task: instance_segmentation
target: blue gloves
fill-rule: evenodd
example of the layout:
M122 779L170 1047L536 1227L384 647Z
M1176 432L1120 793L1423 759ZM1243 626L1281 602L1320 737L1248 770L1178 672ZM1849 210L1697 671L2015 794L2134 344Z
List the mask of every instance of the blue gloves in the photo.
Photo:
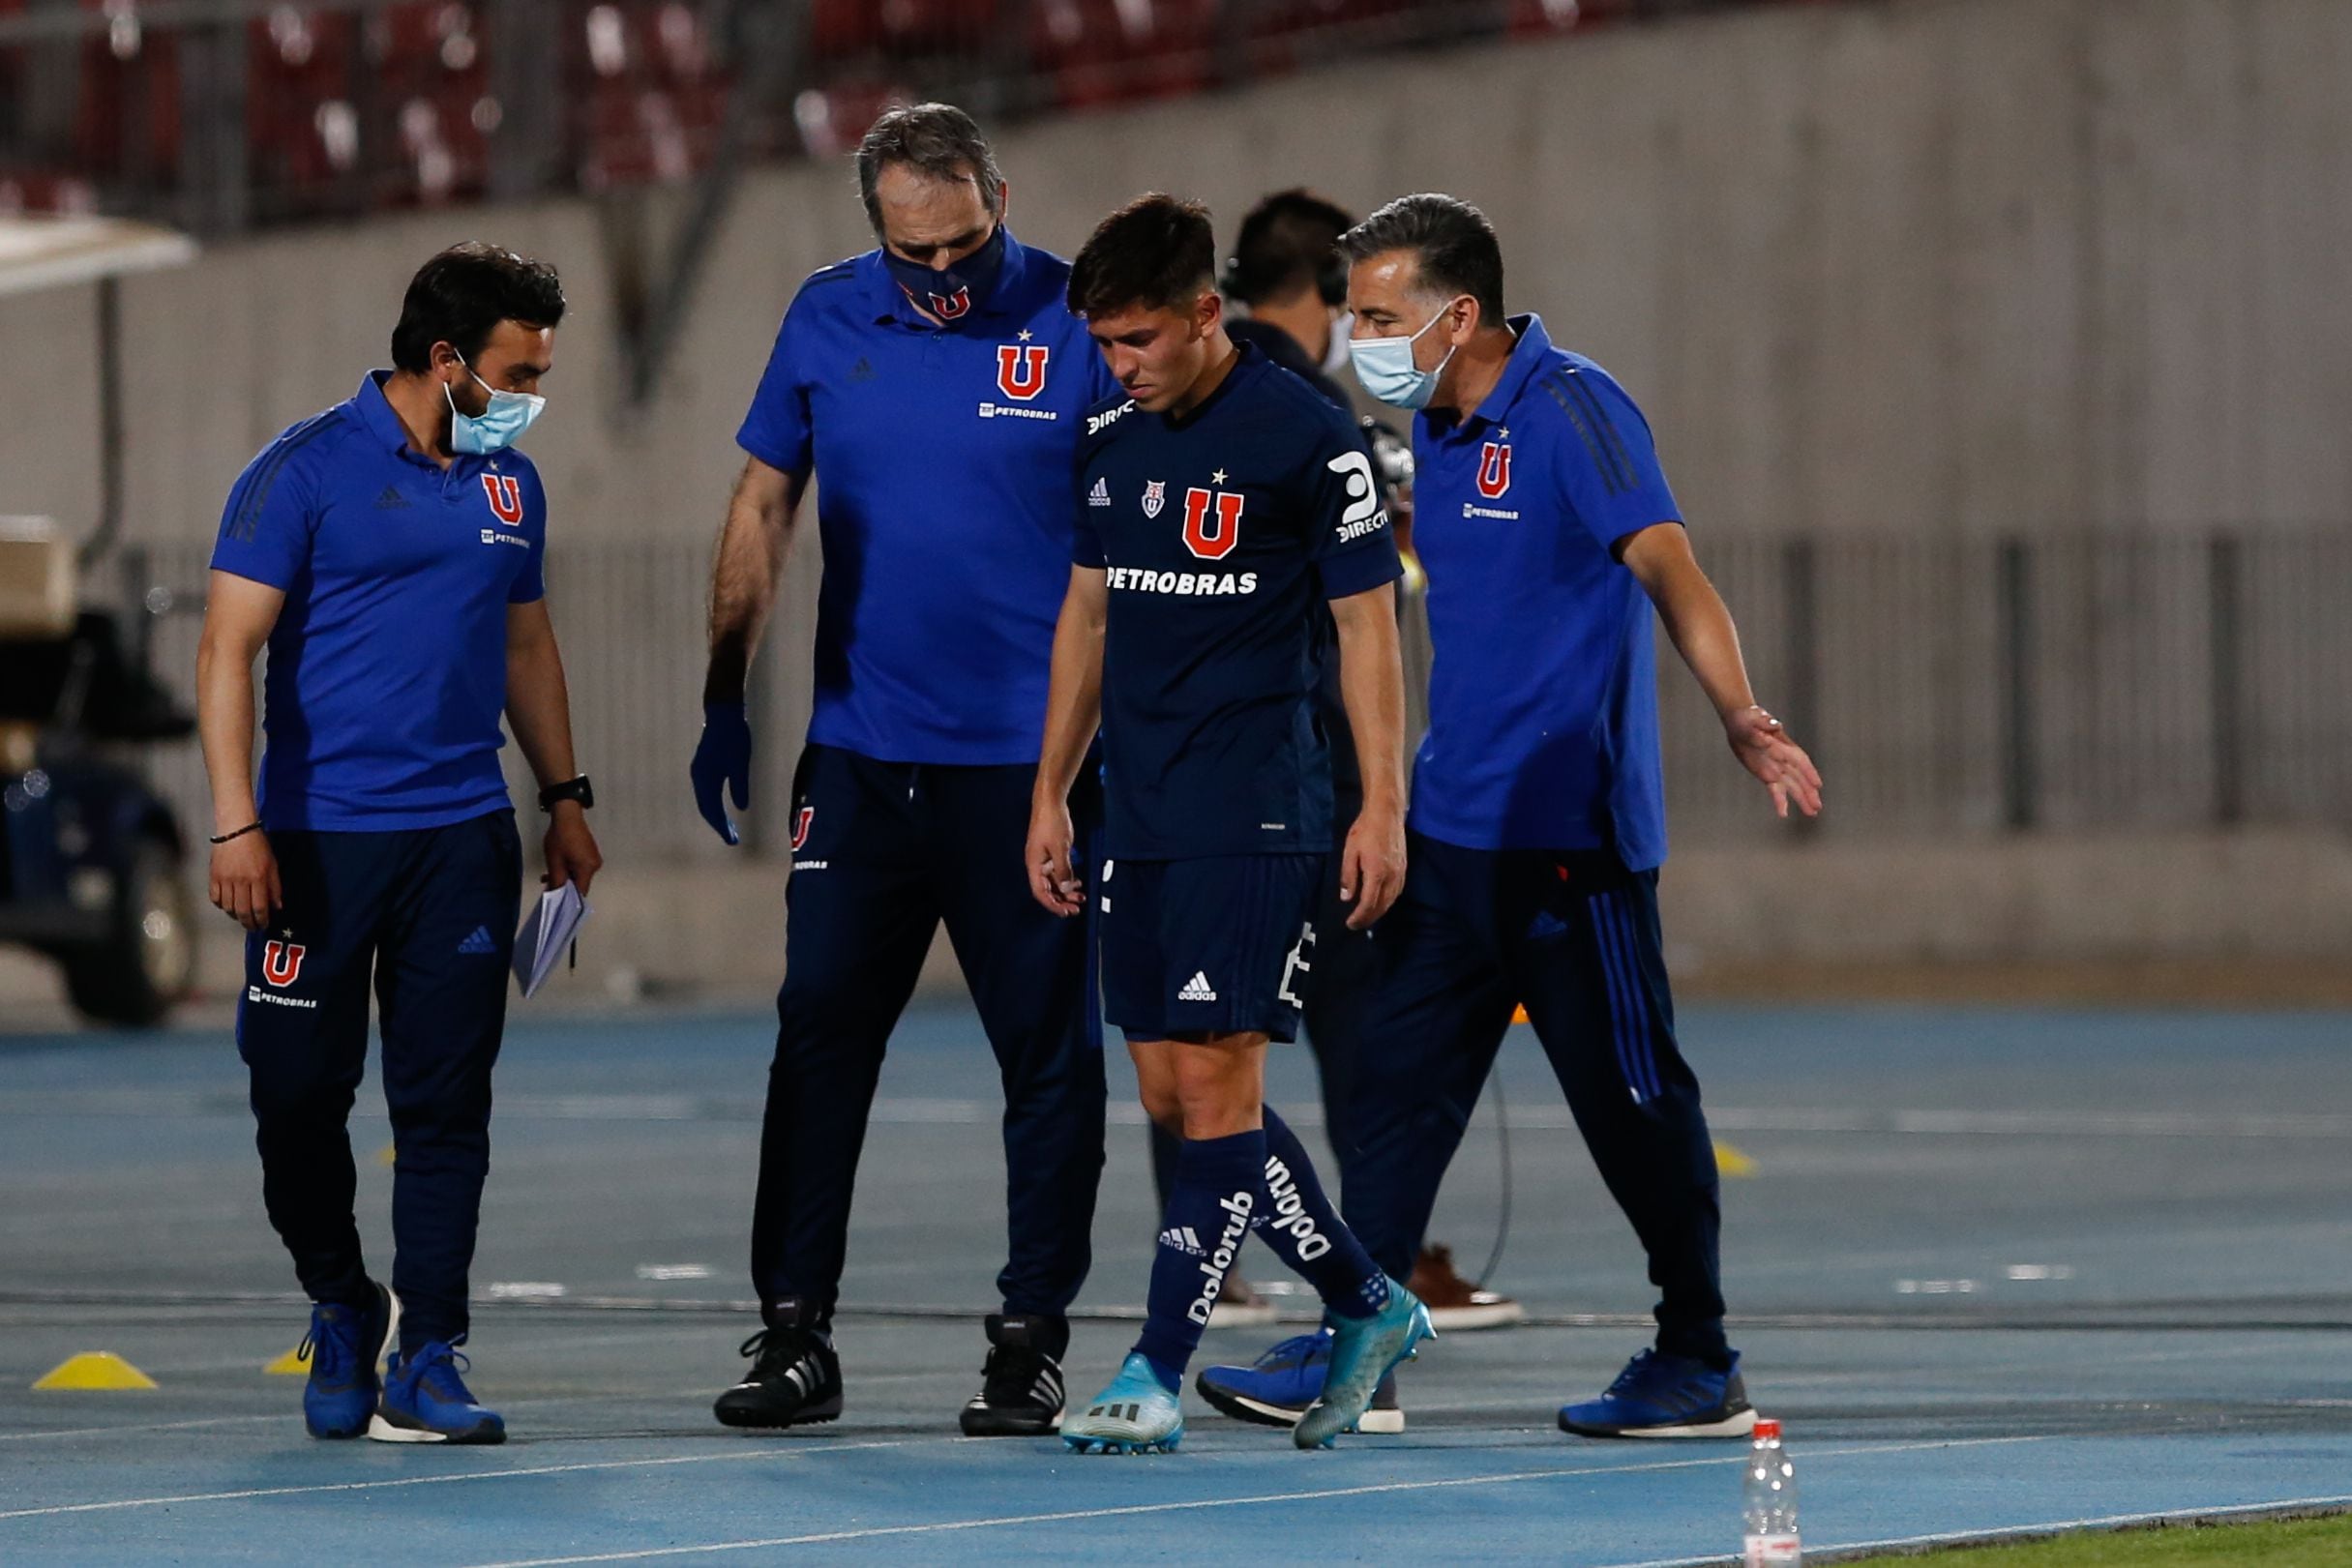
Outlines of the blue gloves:
M728 816L722 795L723 786L730 785L734 805L737 811L748 809L752 738L743 703L718 703L706 705L704 729L689 769L699 814L727 843L733 845L741 842L734 822Z

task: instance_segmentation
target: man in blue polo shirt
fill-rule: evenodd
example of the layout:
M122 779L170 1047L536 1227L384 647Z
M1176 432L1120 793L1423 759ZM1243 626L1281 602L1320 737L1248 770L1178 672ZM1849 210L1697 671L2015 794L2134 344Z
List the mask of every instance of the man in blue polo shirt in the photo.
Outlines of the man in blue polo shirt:
M1562 1409L1563 1428L1589 1435L1700 1436L1743 1435L1755 1422L1722 1324L1717 1174L1696 1078L1678 1050L1656 905L1657 870L1666 855L1652 608L1718 713L1734 755L1768 790L1776 812L1818 813L1821 782L1808 757L1754 700L1730 615L1696 563L1645 418L1619 385L1593 362L1554 346L1537 316L1503 316L1501 248L1482 214L1454 198L1427 193L1391 201L1347 234L1355 369L1371 394L1415 410L1416 522L1434 652L1429 727L1413 775L1408 887L1376 937L1379 957L1343 1154L1345 1210L1376 1260L1391 1272L1408 1263L1516 1005L1524 1002L1605 1183L1631 1221L1659 1291L1657 1338L1600 1398Z
M587 887L601 861L584 818L589 784L574 768L564 673L543 593L546 499L534 465L508 446L537 415L565 300L551 267L471 243L435 255L413 278L392 341L393 370L370 372L353 398L287 429L250 464L230 494L215 552L197 672L203 748L214 798L212 901L249 931L237 1039L249 1071L267 1210L314 1306L304 1414L313 1436L494 1444L505 1427L464 1388L455 1348L467 1337L467 1283L487 1163L491 1069L499 1048L522 868L518 834L498 758L502 712L541 786L547 884ZM369 1277L353 1214L356 1178L345 1122L365 1068L372 980L396 1151L391 1290ZM252 665L266 645L266 745L255 797Z
M700 810L730 844L722 788L748 804L750 736L744 709L745 671L774 596L802 491L816 474L822 552L813 717L792 790L786 968L767 1099L751 1250L766 1326L744 1346L754 1365L715 1405L721 1422L768 1429L834 1419L843 1384L831 1336L854 1175L885 1045L943 921L1001 1069L1010 1242L981 1390L959 1417L967 1435L1041 1435L1059 1422L1068 1308L1085 1279L1103 1152L1104 1080L1087 931L1057 921L1026 897L1022 860L1056 618L1067 576L1072 526L1067 482L1087 409L1114 387L1063 295L1068 264L1017 242L1003 224L1005 184L979 129L959 108L926 104L885 112L860 143L856 170L878 248L812 274L790 305L738 441L748 455L719 547L712 600L705 729L691 769Z

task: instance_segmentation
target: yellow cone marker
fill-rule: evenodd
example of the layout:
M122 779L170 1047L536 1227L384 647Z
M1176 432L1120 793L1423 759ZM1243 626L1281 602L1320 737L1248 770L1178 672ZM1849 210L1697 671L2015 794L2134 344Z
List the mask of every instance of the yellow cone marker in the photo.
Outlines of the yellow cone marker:
M78 1391L154 1389L159 1386L152 1378L112 1351L74 1354L30 1386L37 1391Z
M1718 1172L1725 1177L1739 1178L1754 1176L1760 1169L1758 1163L1751 1157L1728 1143L1718 1140L1713 1145Z
M266 1365L263 1370L266 1375L294 1376L307 1376L310 1368L307 1346L298 1346Z

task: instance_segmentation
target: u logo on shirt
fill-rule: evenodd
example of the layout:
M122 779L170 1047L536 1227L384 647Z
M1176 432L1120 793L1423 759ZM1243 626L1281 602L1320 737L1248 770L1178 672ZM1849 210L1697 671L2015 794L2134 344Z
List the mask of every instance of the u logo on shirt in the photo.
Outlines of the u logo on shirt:
M1244 494L1191 488L1186 491L1185 506L1184 544L1196 557L1212 560L1222 559L1237 546L1237 527L1245 500ZM1213 532L1207 527L1212 501L1217 524Z
M997 385L1006 397L1027 401L1034 399L1044 390L1046 370L1050 345L1021 345L1005 344L997 347Z
M1509 488L1511 473L1511 448L1507 442L1485 442L1482 447L1480 465L1476 482L1479 495L1490 500L1502 497Z
M485 472L480 478L492 512L500 520L510 525L521 524L524 515L519 481L516 477Z

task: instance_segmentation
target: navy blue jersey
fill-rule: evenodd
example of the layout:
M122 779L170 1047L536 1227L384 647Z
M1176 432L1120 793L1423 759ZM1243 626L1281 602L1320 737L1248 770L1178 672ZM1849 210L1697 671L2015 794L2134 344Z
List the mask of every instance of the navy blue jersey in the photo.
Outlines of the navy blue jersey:
M1090 414L1078 464L1075 563L1107 571L1109 599L1103 681L1103 734L1109 855L1152 860L1275 852L1327 852L1332 814L1327 741L1317 714L1317 626L1325 603L1393 582L1403 572L1370 462L1352 421L1303 382L1244 343L1233 370L1205 402L1181 419L1141 411L1130 401L1106 401Z
M1322 715L1329 743L1329 761L1336 798L1343 801L1360 799L1361 786L1351 728L1347 721L1340 685L1334 628L1326 621L1320 629L1322 670L1319 687ZM1346 392L1321 370L1295 337L1282 328L1246 316L1226 321L1227 331L1236 343L1251 343L1263 350L1273 364L1297 375L1328 401L1353 417L1354 410Z
M1666 855L1652 606L1640 583L1615 551L1634 532L1681 518L1644 416L1619 385L1594 362L1553 346L1538 317L1510 318L1519 340L1498 384L1468 418L1416 419L1416 547L1428 573L1427 606L1434 652L1429 725L1413 776L1412 826L1431 838L1465 848L1614 849L1631 870L1655 869Z
M266 742L257 789L261 818L271 830L393 831L448 825L509 804L498 757L506 689L507 606L542 598L546 500L535 467L518 452L457 457L447 470L413 450L373 371L350 399L286 430L251 462L231 492L210 564L216 570L282 589L286 597L269 639L263 715Z
M1023 247L1007 233L1003 266L987 297L945 325L918 316L876 250L818 271L804 282L789 310L737 441L750 455L787 473L814 474L824 564L816 638L814 705L808 739L882 760L977 766L1036 761L1055 625L1067 576L1066 481L1085 409L1116 389L1083 324L1063 304L1069 264L1046 251Z

